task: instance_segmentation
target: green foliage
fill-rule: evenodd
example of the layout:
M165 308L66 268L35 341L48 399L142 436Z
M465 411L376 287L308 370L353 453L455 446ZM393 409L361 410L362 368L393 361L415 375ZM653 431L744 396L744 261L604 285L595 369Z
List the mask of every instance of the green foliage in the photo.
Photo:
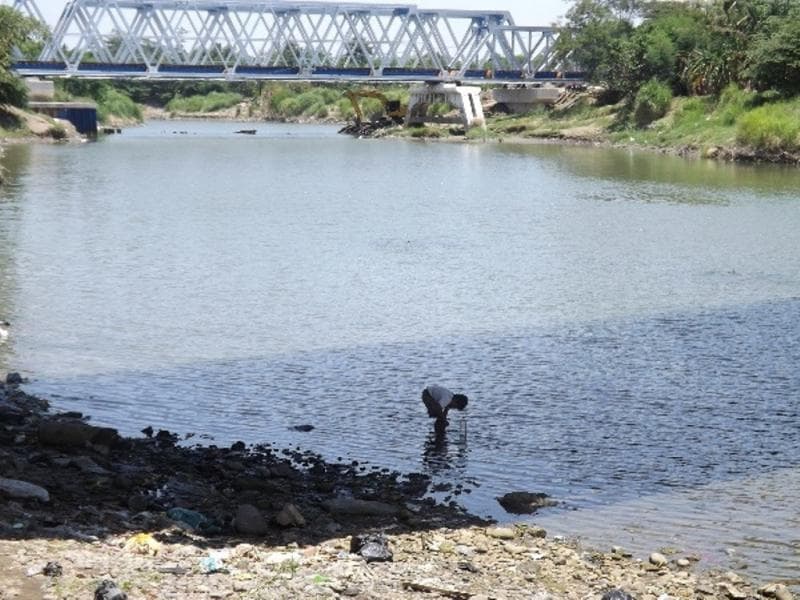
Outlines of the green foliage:
M779 89L787 93L794 94L800 93L800 10L796 10L790 18L770 17L765 31L756 36L750 46L748 54L749 65L746 71L756 89Z
M757 94L750 91L743 90L734 84L730 84L721 92L717 109L718 117L723 125L729 126L735 124L739 117L756 104L757 100Z
M234 106L242 101L241 94L230 92L218 92L214 91L206 95L196 95L187 97L177 96L168 102L166 106L167 110L174 113L180 112L185 113L206 113L226 109Z
M623 3L618 0L575 0L560 34L556 49L561 59L587 72L591 82L603 85L614 95L632 98L646 81L656 78L669 84L676 94L719 94L731 83L744 87L751 83L759 90L775 89L784 94L800 94L800 4L795 0L710 0L700 3L671 2Z
M102 122L106 122L113 116L128 120L138 121L142 121L142 115L140 107L127 96L121 92L113 88L108 88L103 91L98 100L98 119Z
M66 139L67 135L66 129L61 125L55 124L50 126L47 133L52 138L59 141Z
M562 60L568 60L584 69L593 83L604 85L614 89L628 89L628 83L626 74L631 64L631 49L628 41L634 30L634 24L617 11L612 0L577 0L573 6L567 13L567 25L562 30L558 39L556 49Z
M0 104L9 104L17 106L24 106L27 100L27 91L24 85L9 71L12 61L12 52L14 48L21 49L24 55L25 51L31 52L40 44L47 34L47 29L43 24L23 15L9 6L0 6Z
M774 151L779 150L795 151L800 149L800 106L796 103L782 102L756 108L740 117L737 125L736 138L738 142L759 149Z
M0 67L0 104L9 104L15 106L24 106L27 101L27 88L21 80L4 68Z
M653 79L646 83L641 87L636 95L634 103L633 115L637 126L643 127L649 124L655 120L664 116L668 111L672 97L672 93L669 86L657 80Z
M421 126L411 127L409 134L412 138L439 138L443 136L443 132L439 127Z

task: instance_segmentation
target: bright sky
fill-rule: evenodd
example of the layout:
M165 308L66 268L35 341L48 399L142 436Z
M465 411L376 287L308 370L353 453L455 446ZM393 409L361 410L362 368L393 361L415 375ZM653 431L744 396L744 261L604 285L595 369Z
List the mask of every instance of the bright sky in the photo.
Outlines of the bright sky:
M531 25L542 26L551 24L564 15L566 11L573 2L565 0L421 0L404 2L400 0L397 4L415 4L421 8L434 9L496 10L501 9L509 11L512 15L517 25ZM48 23L52 26L57 20L66 4L66 0L34 0ZM396 3L385 0L354 0L358 2L373 4L391 4Z

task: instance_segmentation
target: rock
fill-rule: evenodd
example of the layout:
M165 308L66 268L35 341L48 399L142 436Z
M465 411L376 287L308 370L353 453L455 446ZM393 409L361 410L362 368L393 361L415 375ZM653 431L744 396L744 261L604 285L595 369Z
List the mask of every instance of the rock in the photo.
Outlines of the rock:
M493 538L507 540L516 538L517 534L515 530L511 528L501 527L491 527L486 529L486 535Z
M94 595L94 600L127 600L128 596L111 580L103 580L96 589Z
M547 537L547 533L545 529L541 527L533 525L528 525L525 529L525 535L535 538L539 538L543 539Z
M50 497L48 491L42 487L28 482L12 479L0 478L0 493L6 496L17 499L34 499L43 502L49 502Z
M268 527L267 523L263 516L255 506L248 504L243 504L238 507L234 522L234 526L237 532L246 535L251 535L260 536L266 534Z
M776 589L775 596L776 600L793 600L794 596L785 585L779 584Z
M90 458L86 456L79 456L71 459L70 464L78 468L85 473L99 475L107 475L111 473L108 470L100 466Z
M19 373L15 372L11 372L6 375L6 381L5 379L6 384L11 385L21 385L24 381L22 377Z
M552 506L556 504L547 494L541 493L535 493L520 491L515 491L496 498L500 504L507 512L515 514L531 514L543 507Z
M747 598L747 594L743 592L730 583L724 582L719 585L720 591L728 598L732 600L744 600Z
M653 552L649 557L649 562L653 565L660 567L664 566L668 563L667 558L662 554L657 552Z
M381 534L364 534L362 535L354 535L351 539L350 552L362 556L368 562L384 562L393 560L393 554L388 546L388 542L385 536Z
M58 563L53 561L49 561L42 570L42 574L49 577L58 577L62 576L63 572L63 567Z
M38 430L39 441L44 445L63 447L84 447L91 443L111 446L120 440L117 430L112 428L96 427L77 420L51 420L41 423Z
M314 430L314 426L309 424L301 424L303 425L298 425L290 427L290 430L292 430L300 432L309 432L313 430Z
M400 509L396 506L376 501L363 500L351 498L336 498L323 503L323 506L330 512L336 514L362 516L394 516L399 514Z
M288 502L275 517L275 521L282 527L304 527L306 524L306 520L296 507L296 506Z
M134 494L128 498L127 503L128 508L134 513L138 513L144 511L148 509L150 505L150 497L145 494Z
M627 592L620 588L616 588L607 591L603 594L601 600L634 600L634 597Z
M738 584L743 582L743 578L733 571L729 571L725 573L724 572L724 576L727 581L734 584Z
M714 596L714 590L708 585L704 584L700 584L695 587L695 593L699 595Z
M775 598L778 600L793 600L793 595L785 585L771 583L773 584L768 584L758 589L758 593L767 598Z
M686 568L690 566L691 565L691 561L686 558L681 558L676 561L677 566L682 568Z

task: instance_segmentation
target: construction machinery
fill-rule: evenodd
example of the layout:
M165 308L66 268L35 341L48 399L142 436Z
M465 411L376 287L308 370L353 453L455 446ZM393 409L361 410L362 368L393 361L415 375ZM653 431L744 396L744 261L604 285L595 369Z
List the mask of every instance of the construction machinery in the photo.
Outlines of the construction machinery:
M340 132L360 136L371 135L376 129L402 124L405 120L407 108L398 100L391 100L378 90L365 89L359 90L347 90L344 95L350 100L354 115L354 122L344 127ZM362 98L373 98L379 100L383 108L383 114L375 118L365 121L361 103Z

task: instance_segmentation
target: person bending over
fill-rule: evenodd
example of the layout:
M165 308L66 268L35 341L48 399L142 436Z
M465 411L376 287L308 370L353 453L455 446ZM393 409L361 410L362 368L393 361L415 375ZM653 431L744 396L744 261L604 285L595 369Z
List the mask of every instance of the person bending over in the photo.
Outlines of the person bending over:
M455 394L448 389L442 386L433 384L426 387L422 393L422 400L428 412L428 416L436 419L434 427L436 432L440 434L444 432L448 424L447 417L447 413L452 408L459 410L463 410L467 407L468 400L467 396L463 394Z

